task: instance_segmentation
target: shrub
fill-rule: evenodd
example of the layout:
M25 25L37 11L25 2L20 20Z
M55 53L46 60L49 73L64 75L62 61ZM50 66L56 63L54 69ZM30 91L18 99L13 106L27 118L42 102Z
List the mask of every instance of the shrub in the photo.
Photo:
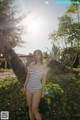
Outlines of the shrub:
M52 119L57 120L80 120L80 80L73 76L73 78L71 79L67 79L67 77L64 81L64 79L60 80L60 82L57 80L51 80L55 82L54 83L50 82L52 83L47 83L45 90L47 91L46 94L46 95L41 101L40 105L41 105L40 107L41 111L43 114L43 116L44 120L46 119L47 120L54 120ZM50 78L49 79L50 81Z
M59 81L60 80L51 80L53 82L49 82L46 84L45 91L45 97L41 99L40 106L39 104L39 109L42 115L43 119L44 120L80 120L80 79L77 79L74 75L72 79L68 79L66 78L65 80L63 79ZM26 100L21 90L21 87L19 81L15 78L11 78L13 79L6 79L2 81L1 79L0 84L0 111L4 111L6 110L10 112L10 119L13 120L24 120L29 119L28 109L26 104ZM48 79L50 80L50 78Z
M53 120L53 119L57 120L60 118L58 117L62 115L62 106L63 92L64 92L58 84L49 83L46 85L45 92L46 90L45 95L45 97L41 100L40 107L40 111L43 115L44 120L46 119L47 120Z

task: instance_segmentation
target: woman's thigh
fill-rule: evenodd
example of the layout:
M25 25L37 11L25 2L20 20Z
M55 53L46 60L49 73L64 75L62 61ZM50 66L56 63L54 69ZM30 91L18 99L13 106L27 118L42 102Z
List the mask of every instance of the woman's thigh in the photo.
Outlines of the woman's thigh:
M28 89L26 92L26 98L28 106L31 107L32 105L32 94Z
M38 109L39 103L40 103L41 95L41 91L37 91L33 94L32 103L32 107L33 111L34 109Z

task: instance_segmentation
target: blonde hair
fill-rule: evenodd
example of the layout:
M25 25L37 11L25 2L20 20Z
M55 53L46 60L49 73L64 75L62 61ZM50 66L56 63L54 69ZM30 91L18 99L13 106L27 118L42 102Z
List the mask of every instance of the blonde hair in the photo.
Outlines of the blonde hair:
M39 53L41 57L40 62L41 60L41 64L43 64L43 55L41 50L35 50L33 54L34 60L36 65L35 53L38 52Z

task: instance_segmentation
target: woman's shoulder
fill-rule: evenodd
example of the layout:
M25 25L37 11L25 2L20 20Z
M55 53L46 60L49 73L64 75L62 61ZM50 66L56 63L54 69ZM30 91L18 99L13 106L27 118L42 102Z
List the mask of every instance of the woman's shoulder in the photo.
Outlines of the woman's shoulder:
M28 68L32 68L34 66L35 62L31 62L29 66L28 67Z
M31 62L27 68L29 70L31 70L32 69L34 64L35 64L33 61L32 64Z
M29 66L30 67L32 67L35 63L36 62L31 62Z

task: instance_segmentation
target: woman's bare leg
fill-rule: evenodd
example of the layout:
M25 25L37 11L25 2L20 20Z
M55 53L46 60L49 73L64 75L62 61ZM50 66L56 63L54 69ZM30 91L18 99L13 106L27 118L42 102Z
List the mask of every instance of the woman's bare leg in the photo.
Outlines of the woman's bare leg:
M39 92L35 92L33 95L32 104L32 111L35 116L36 120L42 120L41 116L38 110L38 108L41 96L41 91L37 91Z
M29 114L30 120L34 120L34 116L32 112L32 93L31 92L27 90L26 93L26 98L29 109Z

